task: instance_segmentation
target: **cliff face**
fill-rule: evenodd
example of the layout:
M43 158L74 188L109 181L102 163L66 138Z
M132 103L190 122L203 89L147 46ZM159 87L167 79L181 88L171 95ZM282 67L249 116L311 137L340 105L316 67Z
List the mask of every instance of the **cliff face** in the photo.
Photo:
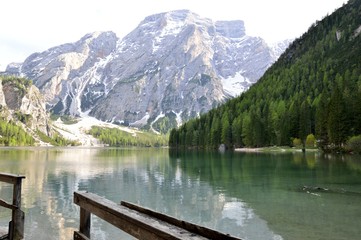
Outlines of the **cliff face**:
M30 80L8 77L6 78L0 77L0 109L1 107L0 115L8 121L13 121L21 125L29 132L34 132L38 130L50 136L49 116L46 110L44 99L38 88L31 84Z
M33 80L44 96L48 109L55 113L78 116L86 113L104 121L139 127L148 126L157 130L162 125L164 130L207 111L246 90L261 77L266 70L278 57L283 48L280 44L276 51L260 38L247 36L243 21L228 21L214 22L186 10L182 10L153 15L146 18L130 34L119 40L113 32L98 32L86 35L77 42L61 45L40 53L35 53L28 57L23 64L10 64L6 72L21 75Z

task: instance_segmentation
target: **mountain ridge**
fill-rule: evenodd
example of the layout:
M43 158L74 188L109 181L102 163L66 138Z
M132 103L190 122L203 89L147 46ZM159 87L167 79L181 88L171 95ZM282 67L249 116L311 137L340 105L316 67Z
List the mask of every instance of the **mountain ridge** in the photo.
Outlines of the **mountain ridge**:
M259 81L239 97L231 100L197 119L189 121L178 129L171 130L170 145L174 147L188 147L217 148L221 143L230 148L249 146L254 147L281 145L300 146L304 150L308 141L311 147L317 146L325 151L350 151L348 139L353 139L361 134L361 110L360 105L361 87L361 46L360 42L361 16L361 1L357 0L350 1L330 15L312 25L308 31L293 42L279 58L265 73Z
M30 55L21 65L8 65L7 74L16 74L30 78L45 96L48 109L57 114L66 114L77 116L86 113L101 120L118 124L149 128L159 132L164 132L188 119L195 117L238 95L259 79L282 51L274 51L261 38L246 36L243 20L213 22L185 9L148 16L132 31L121 40L112 32L97 32L86 35L78 41L51 48L43 52Z

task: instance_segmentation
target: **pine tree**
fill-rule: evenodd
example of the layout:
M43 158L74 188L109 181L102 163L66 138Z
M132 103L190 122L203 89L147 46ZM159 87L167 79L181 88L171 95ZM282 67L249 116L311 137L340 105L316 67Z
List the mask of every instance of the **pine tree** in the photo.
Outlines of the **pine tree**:
M306 146L306 141L307 135L311 133L311 125L310 116L311 118L310 106L307 100L304 100L301 105L300 109L299 130L299 136L302 142L302 150L304 153Z
M328 122L328 135L331 143L332 143L339 149L346 140L347 138L347 131L345 127L346 118L346 114L343 97L337 85L331 97L328 109L329 109Z
M316 117L315 123L316 121L316 128L315 126L316 132L316 137L318 140L318 145L322 150L326 150L328 147L329 142L328 137L328 130L327 132L328 126L328 111L329 113L328 106L327 93L324 91L321 95L320 99L316 108Z
M232 143L236 146L234 147L238 147L242 146L242 121L241 116L239 116L235 118L232 123Z
M222 123L221 139L221 143L225 144L227 147L231 147L232 139L231 132L231 128L228 117L228 114L224 114L221 121Z
M221 126L219 117L214 115L213 118L211 128L211 147L216 148L221 142Z

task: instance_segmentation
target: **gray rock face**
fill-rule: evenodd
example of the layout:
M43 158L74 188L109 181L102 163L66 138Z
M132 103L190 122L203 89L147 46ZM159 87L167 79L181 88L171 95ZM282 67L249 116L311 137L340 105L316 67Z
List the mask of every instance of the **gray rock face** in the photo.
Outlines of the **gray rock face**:
M159 129L159 125L172 127L177 123L206 112L230 98L237 96L260 78L266 70L278 57L281 52L274 52L261 38L251 37L246 35L243 21L226 21L214 22L186 10L180 10L149 16L142 21L139 26L122 39L118 39L114 33L107 32L88 34L77 42L58 46L41 53L35 53L28 57L22 65L12 65L9 69L12 73L16 72L31 79L44 95L49 108L54 112L75 115L86 113L105 121L140 127L147 125Z
M101 33L97 32L92 34L88 34L75 43L58 46L41 53L34 53L27 58L20 68L20 73L28 78L33 79L34 84L40 89L45 98L49 108L58 113L77 115L79 114L83 91L90 81L95 79L101 66L104 61L114 50L118 39L114 33L110 32L105 32Z
M51 127L49 124L49 116L45 106L45 102L43 97L39 90L34 85L28 86L22 85L22 82L6 81L0 81L0 115L8 120L12 120L17 122L21 122L18 118L19 115L26 116L26 121L22 122L24 127L32 131L40 130L42 132L48 135L51 135Z

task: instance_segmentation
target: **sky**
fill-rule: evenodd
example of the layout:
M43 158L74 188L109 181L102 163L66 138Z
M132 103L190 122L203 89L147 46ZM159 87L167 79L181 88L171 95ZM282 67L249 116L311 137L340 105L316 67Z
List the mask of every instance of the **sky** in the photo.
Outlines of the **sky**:
M270 43L287 39L293 39L302 35L317 20L321 19L343 5L348 0L129 0L125 1L117 0L64 0L60 1L48 0L8 0L0 2L0 71L4 70L10 62L23 62L31 53L44 51L52 47L77 41L86 34L97 31L114 31L119 38L123 37L137 27L144 18L150 15L174 10L187 9L203 17L215 20L244 20L247 35L261 37Z

